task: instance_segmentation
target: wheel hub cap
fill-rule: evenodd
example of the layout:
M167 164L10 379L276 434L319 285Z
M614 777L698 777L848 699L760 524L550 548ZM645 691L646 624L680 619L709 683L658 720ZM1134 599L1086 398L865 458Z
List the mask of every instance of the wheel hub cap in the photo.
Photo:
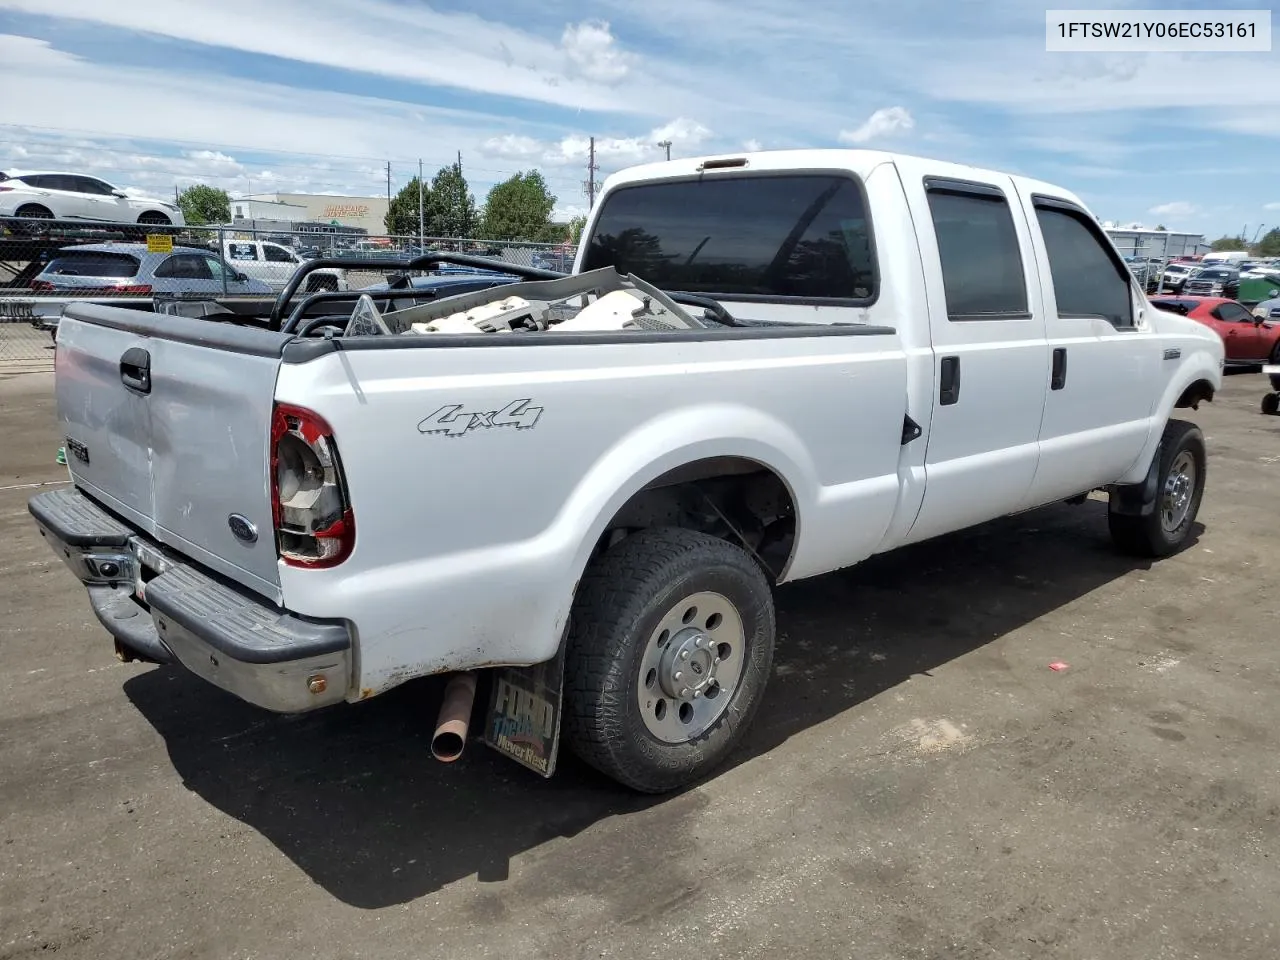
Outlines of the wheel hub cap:
M1164 487L1161 508L1161 516L1162 524L1166 532L1173 532L1183 523L1189 512L1195 488L1196 478L1196 468L1194 459L1188 451L1182 451L1171 465Z
M741 617L731 600L715 592L699 592L681 599L666 612L653 631L641 657L637 679L636 702L648 732L661 742L682 743L705 734L723 715L739 685L746 661L746 639Z
M672 638L663 656L659 677L662 689L670 697L688 701L699 697L716 682L715 675L718 661L714 646L709 636L698 629L685 629Z

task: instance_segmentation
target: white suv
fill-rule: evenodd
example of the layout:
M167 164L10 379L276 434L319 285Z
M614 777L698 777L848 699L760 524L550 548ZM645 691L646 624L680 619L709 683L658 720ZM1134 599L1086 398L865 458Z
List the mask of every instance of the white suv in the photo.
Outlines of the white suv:
M47 171L0 174L0 216L37 219L82 220L118 223L185 226L185 220L181 210L173 203L149 198L133 197L103 180L78 174Z

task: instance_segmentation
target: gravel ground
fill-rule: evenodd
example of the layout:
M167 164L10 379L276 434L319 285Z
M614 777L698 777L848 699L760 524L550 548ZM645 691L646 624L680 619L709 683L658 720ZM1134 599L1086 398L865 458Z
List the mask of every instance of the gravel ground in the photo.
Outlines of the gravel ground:
M705 785L662 799L634 797L571 761L546 782L473 744L455 766L434 764L427 748L440 684L425 680L360 705L289 719L250 708L176 669L118 664L78 585L35 534L24 505L38 483L60 480L50 376L0 377L1 646L6 666L0 703L0 958L352 958L609 957L1017 958L1271 960L1280 955L1280 653L1275 645L1280 421L1257 413L1265 379L1233 375L1216 402L1193 414L1208 434L1211 473L1196 543L1156 566L1132 562L1109 549L1103 503L1046 508L780 590L780 646L767 703L735 763Z

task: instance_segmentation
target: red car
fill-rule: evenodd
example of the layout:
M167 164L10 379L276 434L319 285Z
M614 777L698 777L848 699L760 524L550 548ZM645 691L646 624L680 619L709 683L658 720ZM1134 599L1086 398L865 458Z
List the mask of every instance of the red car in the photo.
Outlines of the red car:
M1212 297L1153 297L1150 301L1156 308L1182 314L1214 329L1223 339L1225 346L1225 358L1228 365L1256 366L1264 362L1280 363L1280 324L1254 316L1247 308L1234 300Z

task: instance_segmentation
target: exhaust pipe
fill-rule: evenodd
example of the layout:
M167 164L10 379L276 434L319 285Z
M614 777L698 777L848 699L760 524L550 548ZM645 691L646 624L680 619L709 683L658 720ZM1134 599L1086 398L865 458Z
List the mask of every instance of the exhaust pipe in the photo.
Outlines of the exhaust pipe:
M447 684L435 731L431 743L432 754L439 761L449 763L455 761L463 754L476 690L477 679L476 672L454 673Z

